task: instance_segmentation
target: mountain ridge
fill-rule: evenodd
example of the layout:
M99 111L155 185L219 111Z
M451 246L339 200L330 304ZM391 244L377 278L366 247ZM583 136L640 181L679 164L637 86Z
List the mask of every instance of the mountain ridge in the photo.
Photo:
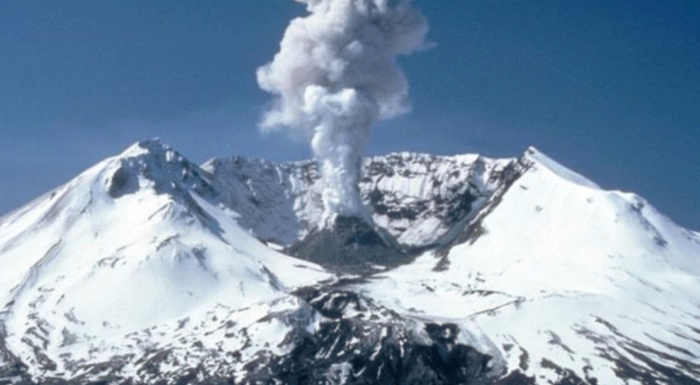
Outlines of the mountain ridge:
M435 383L621 384L626 383L697 384L700 378L700 330L692 326L700 317L698 301L700 234L677 226L637 195L605 190L531 147L520 158L490 159L475 155L443 156L403 153L365 159L360 189L374 224L414 254L403 262L373 267L372 271L332 273L335 264L331 255L323 257L325 267L285 255L291 245L311 235L324 216L319 173L312 161L280 163L236 157L211 160L199 167L157 140L143 141L81 173L78 177L0 219L0 382L26 384L48 382L77 384L104 381L119 383L254 383L261 380L295 383Z

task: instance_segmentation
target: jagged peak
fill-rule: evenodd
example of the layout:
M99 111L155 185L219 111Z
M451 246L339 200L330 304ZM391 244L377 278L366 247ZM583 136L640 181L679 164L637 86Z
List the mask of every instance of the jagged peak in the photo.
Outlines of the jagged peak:
M209 186L209 182L200 168L171 147L163 143L157 138L136 142L120 154L108 161L107 169L110 175L106 182L108 192L114 199L126 194L138 190L140 185L138 180L143 179L151 181L153 186L158 193L167 192L172 193L183 190L192 189L204 196L213 195L213 189Z
M145 154L163 154L169 151L174 151L171 147L163 143L158 137L143 140L139 140L128 147L119 155L116 157L123 158L127 158L143 156Z
M368 156L364 157L362 162L363 166L379 161L411 160L432 161L455 161L459 163L474 163L487 158L475 153L469 153L449 155L439 155L427 153L403 151L401 152L393 152L385 154ZM241 164L267 166L297 167L304 166L315 165L316 161L312 159L308 159L280 162L269 160L265 158L256 158L237 155L211 158L202 165L203 169L219 167L232 164Z
M466 163L470 164L485 158L479 154L471 153L444 155L440 155L427 153L403 151L401 152L393 152L385 154L372 156L364 158L364 165L374 162L389 161L405 161L414 160L422 162L435 161L444 161L460 163Z
M187 164L193 164L185 157L170 146L164 143L158 138L137 141L114 158L122 160L137 160L141 162L150 162L155 161L159 164L163 165L168 164L176 164L181 166Z

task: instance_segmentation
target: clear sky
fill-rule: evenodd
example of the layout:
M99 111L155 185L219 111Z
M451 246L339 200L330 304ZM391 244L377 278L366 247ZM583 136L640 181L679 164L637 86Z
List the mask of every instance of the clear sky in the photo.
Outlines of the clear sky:
M429 39L436 44L432 50L400 59L411 84L414 112L376 127L369 146L370 155L405 150L444 154L476 152L495 157L518 156L530 145L606 188L637 192L682 226L700 231L700 0L591 1L459 0L414 0L431 24ZM289 19L304 13L303 6L291 0L168 1L99 0L0 0L0 215L65 182L84 169L140 139L159 137L199 164L209 158L237 155L283 160L309 158L308 144L280 135L262 136L255 127L269 97L257 88L254 71L273 57Z

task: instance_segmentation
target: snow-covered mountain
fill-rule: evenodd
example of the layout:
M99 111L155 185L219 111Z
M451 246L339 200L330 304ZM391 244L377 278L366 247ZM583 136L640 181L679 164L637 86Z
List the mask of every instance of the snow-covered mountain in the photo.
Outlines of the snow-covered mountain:
M368 222L324 219L321 180L314 162L275 163L238 157L212 160L199 167L156 140L137 143L119 155L101 162L64 185L0 219L0 383L110 383L455 384L700 384L700 234L679 228L637 195L604 190L531 148L520 158L494 160L474 155L443 157L404 152L365 160L360 188L368 210Z

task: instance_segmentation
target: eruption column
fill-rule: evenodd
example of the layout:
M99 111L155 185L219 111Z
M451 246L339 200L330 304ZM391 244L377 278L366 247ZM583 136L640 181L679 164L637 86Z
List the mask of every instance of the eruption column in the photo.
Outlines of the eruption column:
M410 5L410 0L295 0L306 4L309 15L292 20L285 33L278 52L271 62L257 70L257 79L260 87L276 96L274 103L264 114L260 127L267 131L285 127L302 132L310 138L313 152L320 164L325 184L323 198L327 213L345 216L363 216L364 212L359 193L360 163L369 137L370 129L377 120L391 118L408 112L408 82L395 60L398 55L411 53L423 47L428 27L425 18Z

